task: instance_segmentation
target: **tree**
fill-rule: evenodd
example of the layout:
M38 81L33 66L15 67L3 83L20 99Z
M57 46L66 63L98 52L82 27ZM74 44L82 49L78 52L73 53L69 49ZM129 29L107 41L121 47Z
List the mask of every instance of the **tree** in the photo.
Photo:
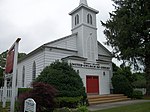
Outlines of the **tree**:
M7 54L8 50L5 51L0 54L0 68L3 68L4 70L5 67ZM25 57L27 55L24 53L18 53L18 60L20 60L20 59Z
M136 88L146 88L146 83L145 74L143 73L135 73L133 74L136 79L136 80L132 82L133 87Z
M150 2L147 0L112 0L114 1L115 11L113 11L110 15L110 19L105 22L107 23L102 22L102 24L106 29L105 28L104 33L106 36L107 41L106 43L107 45L111 45L113 49L113 52L118 59L122 59L125 63L126 62L133 64L136 69L139 69L141 65L143 65L145 70L147 83L146 85L147 91L147 95L150 95L150 47L150 30L149 32L150 24Z
M133 83L131 82L136 81L136 77L135 76L131 71L131 67L129 66L127 66L123 64L120 65L120 67L116 66L113 62L113 75L121 75L125 76L130 83Z
M3 52L0 54L0 67L3 68L5 67L6 62L7 50Z
M69 101L73 100L76 102L75 100L79 98L80 97L86 98L85 88L84 88L82 80L79 75L68 63L64 62L55 61L55 62L45 68L44 69L41 73L37 78L35 81L36 82L42 82L47 83L53 86L59 91L58 93L58 97L63 97L61 100L65 101L64 98L69 100L67 105L66 106L70 105L72 103ZM68 99L70 97L72 99ZM72 107L72 104L71 106L68 107Z
M2 87L3 83L3 71L4 71L1 67L0 70L0 87Z
M24 101L28 98L33 98L35 100L37 107L37 112L53 112L54 106L55 108L55 102L56 104L54 97L55 99L56 93L57 95L57 90L52 86L48 84L43 84L45 83L37 82L39 83L34 83L32 84L33 88L29 91L21 94L20 96L19 94L18 103L18 108L19 112L23 112L24 106Z
M112 63L113 73L117 72L118 69L121 69L114 63Z

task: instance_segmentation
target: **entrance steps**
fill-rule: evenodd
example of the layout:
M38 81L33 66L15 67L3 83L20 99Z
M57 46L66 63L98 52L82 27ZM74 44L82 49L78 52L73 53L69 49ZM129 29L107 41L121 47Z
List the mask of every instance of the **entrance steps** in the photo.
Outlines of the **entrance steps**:
M88 95L87 99L88 98L89 105L98 104L107 103L116 102L130 100L130 98L126 98L128 97L123 95L123 94L110 94L106 95Z

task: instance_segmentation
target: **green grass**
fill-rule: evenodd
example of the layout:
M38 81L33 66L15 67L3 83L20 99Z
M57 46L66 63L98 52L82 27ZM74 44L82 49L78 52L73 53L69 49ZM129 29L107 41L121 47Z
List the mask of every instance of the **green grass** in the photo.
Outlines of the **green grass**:
M8 110L10 103L6 103L6 108L2 108L2 102L0 102L0 112L8 112Z
M148 103L143 103L133 104L131 105L118 107L109 109L102 110L98 111L93 111L96 112L150 112L150 102L146 102Z

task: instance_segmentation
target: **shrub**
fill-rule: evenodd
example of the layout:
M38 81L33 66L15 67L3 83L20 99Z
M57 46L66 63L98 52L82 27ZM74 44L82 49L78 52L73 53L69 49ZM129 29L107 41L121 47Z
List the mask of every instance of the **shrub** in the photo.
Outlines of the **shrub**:
M22 94L32 90L32 88L18 88L18 96L20 96Z
M54 99L56 95L57 91L55 88L48 84L45 84L40 82L38 83L34 83L32 84L33 88L33 89L27 92L20 94L18 100L18 106L19 106L18 108L19 112L23 112L24 105L24 101L28 98L30 98L34 99L37 105L37 112L52 112L55 106L55 102Z
M86 106L81 106L77 108L77 111L80 112L88 112L88 110Z
M133 99L142 99L144 95L143 95L141 91L137 90L134 90L132 96Z
M82 96L80 97L57 97L56 100L57 98L57 102L59 106L60 107L68 107L73 108L77 107L80 102L81 101L83 97Z
M83 101L85 101L86 97L87 97L85 92L85 88L84 88L82 80L79 75L68 63L64 62L55 61L55 62L45 68L44 69L35 81L36 82L42 82L47 83L54 86L59 92L58 95L59 98L62 97L62 99L67 97L69 97L68 100L71 97L74 98L83 96L81 97L83 97ZM67 106L68 105L70 105L71 107L74 106L74 103L72 106L70 104L72 104L72 102L69 102L67 101L65 104L68 102ZM63 105L62 103L61 105Z
M124 94L128 96L129 97L133 96L132 95L133 90L132 86L125 76L121 75L114 75L112 78L112 82L114 89L114 93L120 94Z

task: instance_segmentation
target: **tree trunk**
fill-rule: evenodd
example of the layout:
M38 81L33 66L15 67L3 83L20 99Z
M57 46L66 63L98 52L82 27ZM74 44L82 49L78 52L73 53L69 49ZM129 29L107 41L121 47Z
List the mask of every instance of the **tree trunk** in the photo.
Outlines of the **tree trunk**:
M150 96L150 54L148 53L145 58L145 66L146 80L146 95L149 96Z

